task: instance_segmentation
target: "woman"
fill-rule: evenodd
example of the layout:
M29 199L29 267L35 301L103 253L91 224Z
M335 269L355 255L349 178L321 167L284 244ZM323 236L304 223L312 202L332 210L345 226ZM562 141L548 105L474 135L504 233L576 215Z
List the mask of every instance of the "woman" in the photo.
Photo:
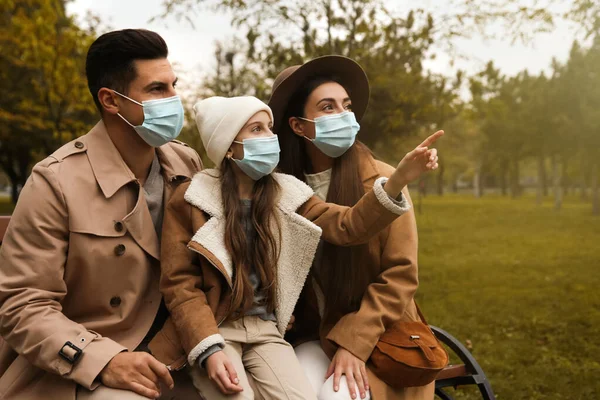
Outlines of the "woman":
M322 243L318 249L314 268L295 311L296 321L288 339L300 344L296 349L296 353L321 400L358 398L389 399L433 399L434 384L415 388L395 389L385 384L370 370L368 360L381 335L397 321L419 321L413 298L418 286L417 263L417 232L414 212L408 212L366 244L343 249L331 243ZM351 207L372 187L375 180L393 173L393 167L375 159L365 145L355 140L360 120L366 110L369 97L369 84L363 69L353 60L339 56L325 56L285 70L276 78L269 104L273 110L281 151L280 170L308 183L322 200ZM404 189L404 196L410 201L408 190ZM439 138L441 131L433 135Z
M207 399L232 398L255 398L247 377L251 375L261 396L268 399L316 399L290 345L282 338L312 262L320 237L341 247L365 242L410 208L400 191L406 184L436 165L436 159L425 146L419 147L404 158L390 178L380 178L353 208L326 203L315 197L308 186L292 176L273 172L279 161L279 143L271 131L273 118L269 107L254 97L212 98L199 101L194 108L199 132L208 155L218 168L197 173L191 182L181 184L167 206L162 236L160 288L170 313L175 332L168 335L164 328L150 347L155 356L173 368L182 367L173 360L183 353L187 358L196 389ZM175 356L154 351L168 343L183 345L174 347ZM164 343L156 347L156 340Z

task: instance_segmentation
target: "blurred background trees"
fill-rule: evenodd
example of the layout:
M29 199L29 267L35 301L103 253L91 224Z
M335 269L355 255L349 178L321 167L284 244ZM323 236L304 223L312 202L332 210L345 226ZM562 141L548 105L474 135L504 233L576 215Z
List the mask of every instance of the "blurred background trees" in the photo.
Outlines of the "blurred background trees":
M16 201L20 187L25 183L33 163L49 154L74 137L85 133L97 119L95 108L88 91L84 68L87 49L96 36L95 32L80 28L65 12L66 0L25 0L13 1L7 0L0 2L0 122L0 167L10 181L12 201Z
M600 215L599 183L600 165L600 53L600 6L597 1L574 0L570 9L557 14L550 11L554 1L455 0L447 13L436 18L418 6L410 6L402 12L389 9L384 2L377 0L164 0L164 15L174 15L193 24L195 12L207 10L231 13L236 34L231 40L216 44L213 66L193 95L186 96L187 122L181 138L203 153L193 122L191 106L199 98L214 95L228 96L250 94L267 101L274 77L285 68L325 54L341 54L357 60L366 70L371 83L371 98L368 112L362 122L360 138L385 160L393 161L425 135L441 127L450 133L439 146L444 158L440 170L419 184L422 194L470 190L477 198L491 192L513 197L533 192L537 204L551 196L557 209L561 208L563 196L575 194ZM14 201L33 164L73 137L85 133L98 118L86 86L84 68L86 49L98 33L93 28L79 26L65 11L66 0L6 0L0 7L0 57L2 80L0 103L0 167L9 180ZM500 27L509 40L528 40L532 35L552 29L556 18L568 18L579 23L584 41L574 42L568 62L554 61L549 71L535 76L526 71L505 77L491 62L481 71L468 77L463 71L447 75L430 72L423 66L442 48L452 53L455 38L498 34L490 26Z

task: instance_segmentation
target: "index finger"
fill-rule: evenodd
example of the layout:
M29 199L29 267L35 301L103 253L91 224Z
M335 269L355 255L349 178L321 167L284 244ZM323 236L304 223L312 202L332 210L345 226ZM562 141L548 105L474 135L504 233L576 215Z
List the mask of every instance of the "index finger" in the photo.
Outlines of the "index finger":
M436 132L427 138L418 146L421 147L427 147L434 143L436 141L442 136L444 135L444 131L442 130Z
M153 372L171 389L174 387L174 382L172 377L167 367L153 357L152 358L149 363L149 365Z

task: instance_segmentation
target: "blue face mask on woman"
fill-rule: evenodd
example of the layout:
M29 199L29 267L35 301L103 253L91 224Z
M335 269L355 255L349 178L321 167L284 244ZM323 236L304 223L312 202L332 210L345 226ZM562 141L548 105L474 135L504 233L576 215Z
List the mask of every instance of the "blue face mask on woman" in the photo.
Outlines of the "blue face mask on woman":
M360 125L356 120L355 113L346 111L339 114L322 116L312 120L300 117L299 118L303 120L315 123L315 139L310 139L305 136L306 139L311 141L317 148L329 157L336 158L342 155L354 144L357 133L360 129Z
M261 138L245 139L243 142L235 141L233 143L243 144L244 158L240 160L231 159L238 165L242 171L252 179L256 181L265 176L271 174L279 163L279 157L280 149L277 135L265 138Z
M155 147L159 147L177 138L183 126L184 118L184 109L180 97L178 96L155 100L144 101L140 103L116 91L113 92L143 107L144 119L142 125L135 126L128 121L119 113L116 114L133 128L144 141L151 146Z

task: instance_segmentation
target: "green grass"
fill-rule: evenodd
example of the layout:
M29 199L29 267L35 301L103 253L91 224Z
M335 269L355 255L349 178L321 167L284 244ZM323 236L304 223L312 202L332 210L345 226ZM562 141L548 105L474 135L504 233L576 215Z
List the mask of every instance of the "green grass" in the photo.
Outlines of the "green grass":
M448 331L463 342L472 342L472 352L485 371L499 399L519 400L550 399L600 399L600 231L600 218L591 216L591 207L574 199L568 199L558 213L549 201L539 208L531 197L515 200L492 196L477 200L472 197L448 195L443 197L430 196L423 200L422 213L417 215L420 238L420 287L417 297L429 322ZM458 399L478 399L477 390L460 388L455 394ZM10 214L13 206L6 200L0 200L0 214Z
M533 198L514 200L497 197L490 197L477 200L469 196L451 196L423 198L422 213L417 215L420 238L420 288L417 297L430 324L444 328L463 342L471 341L473 354L484 369L499 399L600 399L600 218L591 216L591 207L574 199L566 201L561 211L555 211L549 201L539 208ZM476 390L458 389L456 397L462 399L477 399Z

